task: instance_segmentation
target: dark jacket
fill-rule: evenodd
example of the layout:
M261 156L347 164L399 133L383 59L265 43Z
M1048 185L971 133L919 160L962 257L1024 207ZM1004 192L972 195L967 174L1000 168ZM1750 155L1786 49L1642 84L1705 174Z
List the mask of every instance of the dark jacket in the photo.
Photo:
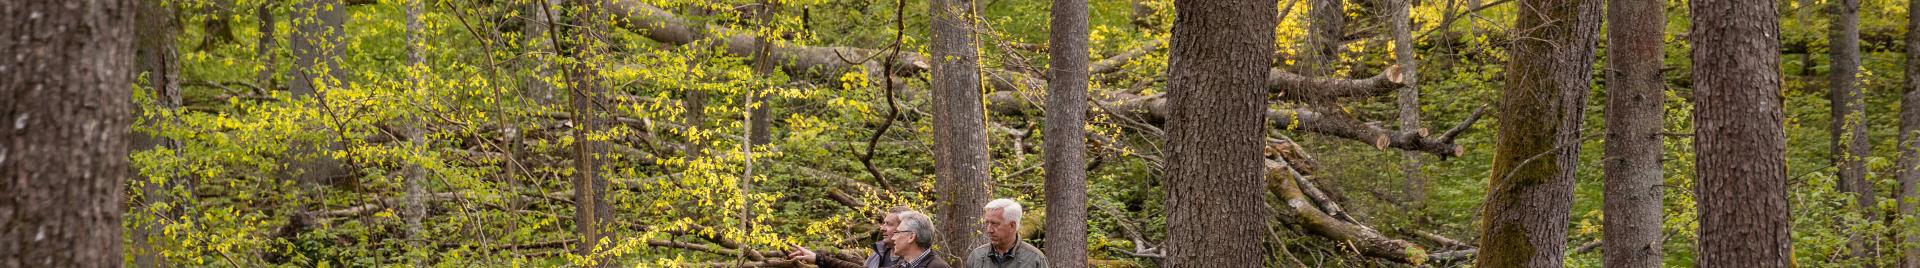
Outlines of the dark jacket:
M939 253L933 250L928 250L925 255L925 256L918 260L907 260L907 258L902 258L901 263L895 264L894 268L952 268L940 255Z
M817 256L817 265L822 268L883 268L893 266L897 261L897 257L891 256L891 247L884 241L874 243L873 250L874 254L870 256L863 262L856 262L852 260L845 260L826 255Z
M991 243L981 245L975 248L966 256L965 263L970 266L977 268L1048 268L1046 257L1040 250L1026 242L1020 241L1005 254L996 254L992 252ZM1007 255L1000 261L996 263L991 255Z

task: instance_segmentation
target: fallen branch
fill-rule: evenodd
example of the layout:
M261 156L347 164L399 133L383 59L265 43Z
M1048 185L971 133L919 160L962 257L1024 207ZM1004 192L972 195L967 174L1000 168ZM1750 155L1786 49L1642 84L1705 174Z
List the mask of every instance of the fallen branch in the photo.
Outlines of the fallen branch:
M1364 255L1383 258L1394 261L1417 265L1425 262L1428 258L1424 249L1412 243L1401 240L1387 238L1370 228L1351 222L1341 220L1324 212L1312 205L1295 180L1284 174L1291 174L1283 160L1267 160L1269 191L1285 200L1287 206L1294 211L1305 227L1313 232L1352 246Z

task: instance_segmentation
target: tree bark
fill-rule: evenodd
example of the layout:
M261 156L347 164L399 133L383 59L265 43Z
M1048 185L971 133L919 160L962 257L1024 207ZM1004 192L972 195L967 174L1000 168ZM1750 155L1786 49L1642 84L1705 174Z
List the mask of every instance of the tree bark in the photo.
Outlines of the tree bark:
M275 55L272 50L277 40L274 32L275 26L275 21L272 10L273 2L265 2L256 8L257 30L261 33L256 47L256 60L260 62L261 69L257 71L255 82L263 88L276 88L272 79L276 66Z
M956 255L981 243L980 238L982 208L988 198L991 181L988 181L990 162L986 149L987 144L977 51L972 37L973 5L971 0L934 0L930 5L932 39L928 44L932 57L931 102L933 106L932 128L935 145L933 153L936 169L936 190L940 201L936 210L945 254ZM958 268L970 266L957 256L949 257Z
M1899 158L1897 175L1899 182L1897 207L1906 222L1894 226L1904 226L1893 231L1903 234L1899 240L1903 246L1900 268L1920 268L1920 223L1920 202L1920 29L1920 17L1911 14L1920 14L1920 1L1909 1L1906 43L1906 83L1901 104L1898 149Z
M1603 201L1603 263L1608 267L1661 267L1664 253L1661 236L1664 223L1663 214L1664 174L1660 159L1664 149L1661 133L1664 125L1665 82L1660 70L1663 66L1663 41L1666 23L1665 2L1657 0L1611 0L1607 11L1609 60L1606 71L1606 93Z
M1089 53L1088 49L1089 29L1087 0L1054 0L1052 4L1049 49L1050 56L1047 104L1046 125L1043 131L1045 154L1045 197L1048 208L1045 218L1046 250L1049 268L1087 268L1088 218L1088 196L1086 182L1086 116L1088 109Z
M342 73L339 66L340 57L344 57L344 45L342 41L345 34L346 6L338 0L299 0L294 8L295 16L306 15L301 19L292 19L294 31L289 40L294 59L288 84L291 94L297 99L318 97L324 100L324 92L316 91L324 86L337 86L337 80ZM337 160L322 151L338 149L338 142L324 141L316 144L295 144L289 155L309 155L312 159L296 159L288 167L289 171L296 172L300 183L328 182L343 171Z
M180 106L181 100L179 77L179 64L176 39L178 28L173 5L164 5L159 1L140 1L137 5L137 27L143 28L135 33L137 40L136 56L137 76L144 74L147 82L145 86L152 94L155 104L154 108L173 110ZM164 239L159 230L162 226L160 218L173 218L178 216L178 210L174 209L151 215L155 220L136 223L130 228L134 247L134 266L139 267L162 267L167 263L155 245ZM140 203L145 207L168 203L172 197L166 192L182 180L173 177L164 184L143 184ZM150 134L130 133L132 146L135 150L170 149L180 148L172 139ZM137 103L132 106L135 115L148 125L163 125L161 118L148 115L144 108ZM135 167L129 170L129 178L138 181L144 181Z
M1303 75L1314 77L1331 77L1332 64L1338 60L1341 44L1340 40L1344 35L1344 26L1346 22L1346 17L1343 0L1309 0L1310 7L1309 14L1307 50L1303 54L1301 67L1296 70Z
M573 196L575 207L575 229L585 243L578 243L575 254L595 259L591 266L606 266L608 261L597 256L598 247L606 236L603 231L613 215L611 206L605 203L607 182L598 175L599 167L596 159L602 147L601 142L589 139L589 135L599 129L600 111L592 108L602 91L593 63L585 61L598 51L598 44L591 37L592 32L600 28L596 20L584 19L594 17L595 8L583 0L567 1L567 6L577 8L568 10L573 12L570 27L559 27L558 20L563 11L554 9L552 5L542 2L542 12L548 16L548 36L559 56L577 59L561 67L566 76L566 88L571 92L569 108L573 114L572 146L574 175L571 182L574 187Z
M1242 267L1261 263L1266 251L1262 245L1272 210L1262 203L1248 200L1266 200L1263 157L1266 92L1246 89L1262 86L1274 46L1277 2L1254 0L1224 1L1178 0L1170 45L1167 103L1170 112L1166 130L1166 164L1167 219L1166 266L1171 267Z
M1778 52L1779 26L1773 0L1692 0L1692 63L1695 92L1696 204L1699 217L1697 260L1701 267L1731 267L1754 268L1788 267L1791 260L1790 222L1784 153L1786 138L1784 132Z
M1391 22L1395 56L1397 68L1403 72L1400 82L1405 85L1397 91L1398 121L1400 131L1421 131L1419 92L1417 85L1418 63L1414 50L1415 46L1411 33L1411 14L1412 0L1392 0L1389 14ZM1411 205L1410 211L1419 212L1426 202L1427 182L1422 171L1423 161L1417 152L1402 151L1402 171L1404 176L1405 194L1401 203Z
M425 197L428 193L422 184L427 175L425 169L418 164L409 163L403 170L404 185L407 192L403 214L406 225L405 235L409 241L422 241L422 220L426 214L424 203ZM410 0L405 2L406 40L407 60L409 68L424 67L424 59L421 52L424 40L421 36L423 30L420 21L423 0ZM423 149L427 146L423 122L419 117L408 121L409 126L405 127L405 136L414 148ZM415 96L425 96L425 90L421 84L420 74L410 74L416 76L410 78Z
M1602 2L1595 0L1524 0L1522 4L1533 8L1520 8L1514 24L1532 28L1511 42L1512 55L1500 104L1500 125L1487 198L1483 207L1476 267L1560 267L1564 265L1564 247L1572 201L1585 100L1590 90L1591 68Z
M0 117L5 127L0 127L0 179L0 214L0 245L0 267L61 267L116 266L122 263L123 184L129 175L129 130L134 69L136 4L132 1L67 1L27 0L0 5L0 37L0 50L13 54L0 60L0 101Z
M1828 10L1833 16L1829 25L1829 55L1830 65L1828 98L1831 104L1830 125L1830 159L1837 170L1837 177L1841 189L1853 194L1856 200L1853 210L1863 219L1878 219L1874 190L1871 184L1866 179L1865 157L1869 154L1869 142L1865 126L1865 113L1860 86L1859 72L1860 64L1858 0L1834 0ZM1874 248L1866 241L1871 234L1855 231L1849 234L1849 250L1853 258L1866 264L1862 267L1873 267Z

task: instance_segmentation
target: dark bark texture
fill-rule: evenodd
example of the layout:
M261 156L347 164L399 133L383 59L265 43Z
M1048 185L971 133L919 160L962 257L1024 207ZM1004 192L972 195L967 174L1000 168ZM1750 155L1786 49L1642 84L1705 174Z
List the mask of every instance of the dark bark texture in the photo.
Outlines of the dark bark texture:
M1906 43L1906 82L1901 103L1898 149L1899 155L1897 177L1899 182L1897 207L1899 211L1908 221L1895 231L1905 233L1899 240L1906 247L1902 250L1900 268L1920 268L1920 224L1915 224L1920 218L1920 17L1912 14L1920 14L1920 1L1909 1Z
M177 109L181 102L177 45L175 39L178 33L177 22L172 6L164 6L158 1L139 1L137 15L137 43L135 64L137 69L134 75L146 77L144 87L155 101L154 107L167 110ZM161 243L160 225L151 222L130 227L135 267L161 267L166 263L164 258L157 250L156 243ZM166 191L183 180L169 179L167 184L144 184L136 202L148 206L169 202L171 197ZM132 150L149 150L163 148L178 149L178 145L174 140L145 133L131 133ZM139 121L152 125L161 125L164 119L146 115L162 113L148 113L137 103L132 106L134 114L140 117ZM129 167L129 180L143 180L136 167ZM178 217L178 208L151 217Z
M1500 124L1487 198L1483 206L1477 267L1560 267L1564 265L1563 253L1572 201L1585 99L1590 91L1591 68L1602 3L1597 0L1522 0L1521 4L1532 8L1520 8L1515 24L1527 29L1510 44L1512 54L1500 103Z
M1778 51L1779 26L1774 0L1691 0L1692 24L1691 32L1695 112L1696 183L1694 188L1699 219L1697 251L1698 267L1772 268L1789 266L1791 260L1788 201L1784 152L1786 141L1784 131Z
M123 262L121 246L124 183L129 175L129 125L132 121L132 84L134 77L136 3L132 1L84 1L30 0L0 4L0 39L0 49L9 55L0 59L0 123L0 172L0 267L117 267Z
M930 5L932 36L928 45L932 56L931 91L933 138L935 144L933 153L936 169L936 181L935 190L939 199L936 209L938 226L942 235L941 246L943 255L952 255L982 243L981 215L983 206L987 201L991 182L989 178L990 159L986 149L987 144L978 57L971 30L974 19L972 0L934 0ZM948 256L948 260L960 267L969 267L959 256Z
M1047 212L1045 217L1046 253L1049 268L1087 268L1088 198L1086 178L1086 121L1088 106L1089 56L1088 45L1089 33L1087 0L1054 0L1052 4L1049 49L1051 78L1048 82L1046 125L1043 131L1045 152L1044 169Z
M1603 200L1603 264L1608 267L1660 267L1664 253L1662 243L1664 174L1660 159L1664 150L1661 132L1664 125L1665 84L1660 69L1663 65L1663 43L1665 20L1664 0L1611 0L1607 11L1609 59L1606 70L1606 95Z
M1252 89L1262 86L1273 49L1277 6L1275 1L1249 0L1219 1L1181 0L1176 2L1176 15L1170 45L1167 105L1170 112L1166 130L1166 164L1167 219L1166 266L1171 267L1245 267L1259 264L1266 255L1261 240L1268 235L1267 222L1272 212L1264 203L1250 200L1266 200L1263 152L1267 92Z
M1833 0L1827 10L1832 16L1829 24L1830 42L1829 55L1830 65L1828 98L1830 102L1830 159L1837 170L1836 174L1841 190L1854 194L1855 200L1853 211L1866 219L1878 219L1873 186L1866 180L1865 158L1869 152L1865 117L1864 100L1860 86L1859 10L1859 0ZM1875 251L1866 241L1873 235L1856 231L1849 235L1849 249L1851 256L1858 261L1870 263Z

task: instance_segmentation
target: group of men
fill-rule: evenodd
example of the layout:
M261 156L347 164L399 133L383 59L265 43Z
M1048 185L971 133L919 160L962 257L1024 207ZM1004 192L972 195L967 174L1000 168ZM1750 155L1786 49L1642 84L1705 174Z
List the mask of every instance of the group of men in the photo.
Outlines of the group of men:
M814 263L824 268L951 268L949 264L930 249L936 238L936 229L927 215L904 207L896 207L886 212L879 227L883 239L873 245L874 253L862 263L822 257L804 247L797 247L787 258L804 263ZM991 242L973 248L965 257L965 263L973 267L1010 268L1047 268L1046 257L1039 249L1019 239L1018 230L1023 210L1021 205L1010 199L997 199L989 202L984 208L985 232Z

